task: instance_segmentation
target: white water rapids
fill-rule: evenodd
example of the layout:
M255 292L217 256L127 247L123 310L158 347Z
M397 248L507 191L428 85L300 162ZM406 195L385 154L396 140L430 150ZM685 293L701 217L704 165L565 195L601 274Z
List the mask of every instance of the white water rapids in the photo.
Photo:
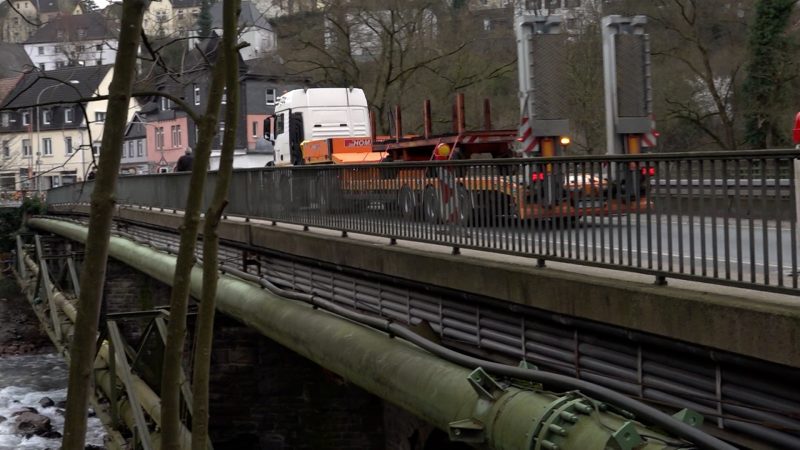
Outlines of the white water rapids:
M52 399L57 405L66 399L66 392L68 369L63 359L56 354L0 357L0 416L8 419L0 423L0 450L33 450L56 449L61 447L61 439L51 439L35 436L28 438L18 432L15 419L12 415L26 407L35 408L38 413L49 418L54 431L62 433L64 424L63 409L57 406L43 407L38 402L45 397ZM92 417L88 421L87 445L103 446L104 430L99 419Z

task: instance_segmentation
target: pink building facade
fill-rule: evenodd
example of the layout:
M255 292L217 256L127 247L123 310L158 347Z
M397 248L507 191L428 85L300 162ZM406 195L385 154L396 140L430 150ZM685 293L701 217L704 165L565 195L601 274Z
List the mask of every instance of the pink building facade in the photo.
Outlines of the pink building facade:
M188 118L184 116L161 120L147 122L146 129L148 156L149 162L152 168L151 173L157 173L172 172L179 157L183 155L190 145L190 133L189 122Z

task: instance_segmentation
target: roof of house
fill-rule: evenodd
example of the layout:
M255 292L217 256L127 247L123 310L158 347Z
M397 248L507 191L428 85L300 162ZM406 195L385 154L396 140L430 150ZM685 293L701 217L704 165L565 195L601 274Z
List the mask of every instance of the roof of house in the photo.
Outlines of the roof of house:
M109 39L116 39L117 35L113 21L96 12L85 13L87 14L73 15L66 15L60 16L44 25L24 43L28 44L58 42L74 42Z
M253 2L245 0L241 2L241 10L238 23L239 27L254 27L271 31L273 28L263 13L258 10ZM222 28L223 10L223 2L215 2L212 6L210 11L212 18L212 28Z
M0 79L0 105L2 105L4 101L7 96L15 87L19 81L22 77L22 73L18 75L13 77L5 78Z
M0 61L3 61L0 65L0 78L10 77L23 72L33 67L30 59L23 46L19 44L5 43L0 43Z
M75 6L79 3L77 0L38 0L33 2L34 6L38 7L41 13L66 12L70 12L74 10Z
M201 0L172 0L172 4L173 8L180 8L197 7L201 6L202 2Z
M124 139L138 139L146 137L146 130L145 126L141 117L138 113L135 113L133 118L130 120L126 126Z
M45 103L56 102L70 103L93 96L111 68L111 64L102 66L72 67L44 72L32 72L26 73L5 100L3 106L11 108L23 108Z

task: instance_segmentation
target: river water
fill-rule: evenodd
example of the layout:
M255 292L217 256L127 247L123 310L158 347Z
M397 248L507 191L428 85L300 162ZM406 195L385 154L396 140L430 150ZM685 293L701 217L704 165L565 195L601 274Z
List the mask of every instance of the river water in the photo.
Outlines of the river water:
M0 416L9 419L0 423L0 450L33 450L58 449L61 445L60 439L49 439L35 436L28 439L17 433L13 413L25 407L34 407L40 414L50 418L54 431L63 432L64 417L60 414L64 411L55 406L44 408L38 402L44 397L48 397L57 403L66 399L66 392L68 369L62 357L54 354L47 355L29 355L4 357L0 358ZM87 444L103 447L104 430L99 419L92 417L88 421Z

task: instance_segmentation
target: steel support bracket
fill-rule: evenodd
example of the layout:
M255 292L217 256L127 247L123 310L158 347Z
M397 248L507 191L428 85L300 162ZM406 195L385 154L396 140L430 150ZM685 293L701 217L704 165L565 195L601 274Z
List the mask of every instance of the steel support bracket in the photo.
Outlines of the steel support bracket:
M449 437L451 441L474 443L482 443L486 440L483 423L476 419L464 419L449 423L448 426Z
M616 444L616 448L620 450L632 450L639 447L644 442L633 423L628 421L624 424L615 432L611 436L612 442Z
M704 416L697 412L686 408L678 412L673 415L674 418L693 427L700 427L704 422Z
M487 373L483 369L479 367L469 374L467 378L473 388L478 394L482 398L492 401L496 400L507 390L498 383Z

